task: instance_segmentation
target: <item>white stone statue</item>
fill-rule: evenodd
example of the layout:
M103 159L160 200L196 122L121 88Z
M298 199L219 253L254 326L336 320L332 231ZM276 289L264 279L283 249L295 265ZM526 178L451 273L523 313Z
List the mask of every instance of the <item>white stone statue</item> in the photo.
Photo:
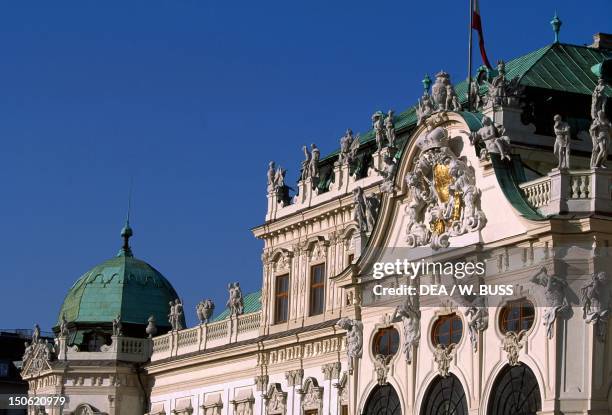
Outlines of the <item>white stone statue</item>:
M384 143L385 135L383 123L383 116L382 112L378 111L372 115L372 126L374 130L375 134L375 138L377 146L377 151L381 151L383 147Z
M290 188L285 184L285 180L286 170L279 165L274 174L273 185L273 191L275 192L277 203L280 203L283 207L290 204L290 199L289 192Z
M123 336L122 329L121 317L119 313L116 318L112 320L112 330L113 336Z
M38 324L35 324L32 334L32 342L33 344L41 342L40 341L40 328Z
M407 296L403 304L397 306L391 319L392 322L397 322L401 321L403 326L403 345L406 363L411 364L413 360L413 349L419 345L421 333L420 326L421 318L421 314L418 303L418 298L411 296Z
M472 79L470 86L470 92L469 96L470 102L470 111L476 111L482 107L483 103L482 97L480 95L480 85L477 79Z
M345 134L340 140L339 165L350 165L356 160L358 151L360 144L359 135L353 138L353 133L351 129L347 129Z
M319 169L320 151L315 144L311 144L311 157L309 165L309 176L313 183L313 187L316 187L319 179Z
M450 82L446 85L446 101L445 108L450 111L460 111L461 109L457 95L453 86Z
M506 94L506 88L507 84L505 68L505 62L502 60L498 61L497 69L498 73L491 82L487 82L488 90L488 103L491 103L496 106L503 105L505 100Z
M416 108L417 120L417 125L421 125L425 119L435 111L435 108L433 100L429 94L425 90L422 97L418 100Z
M596 86L592 94L591 111L591 118L595 120L598 116L599 111L605 111L607 101L607 97L605 93L606 86L603 79L599 78Z
M228 284L229 298L226 305L229 309L232 316L236 316L244 314L244 307L242 291L238 282Z
M449 74L443 71L442 71L438 73L437 72L435 81L432 87L432 96L435 107L436 110L443 111L447 110L447 87L450 83Z
M268 191L270 191L274 189L275 185L276 170L274 161L269 161L269 166L267 172L267 185Z
M215 307L214 303L210 298L205 300L201 301L197 304L196 309L197 316L201 324L207 323L212 316Z
M388 365L392 357L393 356L388 356L377 354L374 359L374 369L376 374L377 380L377 384L381 386L388 384L387 379L388 374L389 370L389 366Z
M177 298L174 302L170 301L169 303L170 309L169 318L169 322L171 325L173 331L183 330L181 318L183 314L183 306L181 301Z
M583 307L583 317L587 323L595 323L596 335L601 342L605 342L605 336L607 332L608 321L612 308L612 296L606 272L601 271L592 274L591 280L586 283L581 289L581 300Z
M554 275L549 275L546 267L543 267L529 280L545 288L545 293L546 309L543 316L543 324L546 328L546 332L549 339L553 338L553 330L555 321L558 315L567 311L571 308L566 296L567 281Z
M68 327L68 323L65 317L65 314L62 314L62 318L60 324L59 333L60 337L64 337L68 336L69 332Z
M391 193L395 190L394 181L397 168L397 165L394 158L395 152L395 147L388 147L382 158L383 163L382 170L374 168L383 177L383 181L381 184L381 191L384 193Z
M387 138L389 147L395 147L395 142L396 138L394 122L393 117L394 119L394 112L391 110L389 110L385 119L384 125L385 125L386 136Z
M589 130L593 144L593 148L591 158L591 168L606 168L605 164L607 159L609 143L612 135L612 126L604 111L600 110L597 114L597 116L592 123Z
M339 327L347 331L347 346L348 368L349 373L352 374L354 366L354 361L362 357L363 343L363 324L361 321L348 318L347 316L338 320L336 324Z
M501 125L496 125L488 116L483 116L482 121L482 127L476 132L472 132L470 135L470 140L473 145L476 145L481 142L485 145L485 154L499 154L501 160L505 159L510 160L511 151L510 140L505 134L505 128Z
M306 145L305 144L302 148L304 155L304 159L301 164L301 179L304 183L310 176L311 170L310 171L311 158L312 160L311 154Z
M568 123L563 121L561 116L557 114L554 117L554 130L555 134L554 153L557 157L558 161L557 169L569 169L570 165L569 161L570 157L570 127Z
M361 187L357 186L353 191L354 210L353 217L358 224L360 232L369 233L373 230L376 219L377 209L377 200L373 198L369 198L365 196Z
M148 323L146 328L145 331L148 336L148 338L151 338L156 335L158 330L157 330L155 317L152 314L148 319L147 321Z

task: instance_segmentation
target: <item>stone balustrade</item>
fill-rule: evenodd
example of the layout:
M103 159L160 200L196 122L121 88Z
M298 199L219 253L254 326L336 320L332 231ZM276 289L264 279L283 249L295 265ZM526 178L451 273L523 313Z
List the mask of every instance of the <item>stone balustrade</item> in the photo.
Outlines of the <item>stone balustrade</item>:
M146 362L150 357L152 353L152 339L135 338L122 336L113 336L111 344L102 346L99 351L81 351L75 346L68 346L66 337L60 337L56 339L56 348L59 360L118 360L132 362Z
M152 352L151 361L155 361L171 357L209 349L231 343L257 337L259 334L261 315L260 311L239 316L232 316L226 319L216 322L206 323L190 328L178 331L172 331L152 339Z
M586 170L553 170L546 176L521 184L520 187L530 204L545 215L550 215L566 213L579 213L589 212L612 213L612 171L605 169L597 168Z

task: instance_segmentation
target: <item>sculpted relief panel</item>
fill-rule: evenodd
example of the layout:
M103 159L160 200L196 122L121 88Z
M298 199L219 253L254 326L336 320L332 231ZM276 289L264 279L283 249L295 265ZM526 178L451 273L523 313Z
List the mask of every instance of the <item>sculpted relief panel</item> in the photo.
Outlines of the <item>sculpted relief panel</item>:
M428 246L434 249L449 247L449 238L480 230L486 225L486 217L480 206L481 191L476 187L475 173L473 167L469 166L465 157L459 157L451 147L448 133L443 127L436 127L420 136L417 142L420 153L412 170L405 179L409 189L410 200L406 210L408 221L406 232L406 239L409 247Z

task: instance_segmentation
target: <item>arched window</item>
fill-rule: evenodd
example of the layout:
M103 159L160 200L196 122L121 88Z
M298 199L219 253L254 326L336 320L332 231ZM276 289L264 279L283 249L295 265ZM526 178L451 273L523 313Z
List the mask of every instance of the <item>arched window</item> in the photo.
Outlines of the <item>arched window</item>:
M391 385L387 384L388 385L378 385L373 389L368 398L364 407L362 415L401 415L402 413L398 394Z
M452 344L458 344L462 336L463 326L461 318L457 315L453 313L448 315L442 316L434 323L432 333L432 342L435 346L439 344L445 346Z
M541 409L541 398L538 383L531 369L524 364L516 366L506 366L500 373L494 383L487 409L487 415L536 415Z
M457 377L452 374L446 377L437 376L429 386L425 395L421 406L420 415L468 415L467 402L463 388Z
M507 303L502 309L500 315L500 330L504 333L511 331L515 332L519 332L523 330L529 330L533 324L535 312L533 304L528 300L522 299Z
M373 354L375 355L391 356L396 354L398 350L399 346L399 334L397 330L393 327L389 327L380 330L375 334L373 344Z

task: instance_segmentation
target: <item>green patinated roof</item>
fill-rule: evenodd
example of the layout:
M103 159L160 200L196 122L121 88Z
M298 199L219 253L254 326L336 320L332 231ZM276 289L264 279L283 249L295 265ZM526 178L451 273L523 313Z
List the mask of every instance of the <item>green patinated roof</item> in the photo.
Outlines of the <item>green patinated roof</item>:
M131 251L127 254L122 250L117 257L110 259L95 267L79 278L71 288L65 298L58 317L58 325L63 314L68 322L83 323L109 323L120 314L122 322L146 325L148 317L153 314L159 327L168 327L169 302L177 298L177 293L165 277L157 270L145 262L131 256Z
M595 49L584 46L573 45L561 43L553 43L507 62L505 65L507 81L519 77L520 85L580 94L591 95L597 81L597 75L590 69L606 60L612 58L612 50ZM395 126L398 131L416 125L417 119L415 106L395 116ZM467 94L468 82L464 80L455 85L455 90L461 102L467 101ZM366 143L375 139L373 129L360 136L361 142ZM337 150L321 159L326 160L339 154ZM486 93L487 87L483 84L480 89L481 94ZM612 89L607 86L607 95L612 96ZM492 68L489 75L494 76L498 73Z
M261 290L247 294L243 297L244 309L244 314L255 312L261 310ZM219 321L227 318L230 314L230 310L226 307L220 314L213 319L213 321Z

